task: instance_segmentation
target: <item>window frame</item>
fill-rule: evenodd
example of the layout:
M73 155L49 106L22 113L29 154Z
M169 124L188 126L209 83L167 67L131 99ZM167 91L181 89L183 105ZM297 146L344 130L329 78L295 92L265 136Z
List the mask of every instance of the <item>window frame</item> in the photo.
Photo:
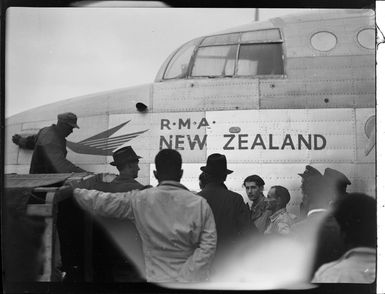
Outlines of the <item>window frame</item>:
M286 69L284 41L282 36L282 32L280 28L266 28L264 29L257 29L238 32L231 32L222 34L206 36L201 38L201 40L196 43L191 56L190 59L187 70L187 75L183 78L164 78L167 70L174 58L178 53L180 49L184 48L184 45L176 51L170 59L163 73L162 78L163 81L177 80L200 79L198 78L207 79L234 78L260 78L264 79L275 78L286 78ZM254 45L258 44L281 44L283 74L266 75L268 74L260 75L238 75L238 65L240 49L242 45ZM236 45L235 63L233 75L209 76L192 76L192 70L196 60L198 49L206 47L229 46ZM269 31L272 30L276 30L278 33L278 38L274 38L257 41L242 41L242 34L253 32L258 32ZM221 36L230 35L233 34L238 34L237 42L225 42L220 44L208 45L203 44L206 39Z
M227 78L231 77L235 77L235 75L237 64L237 60L239 52L239 45L233 43L231 44L209 45L207 46L197 46L195 52L194 50L193 58L189 61L191 61L189 68L188 77L191 78L223 78L227 77ZM234 68L234 74L230 75L206 76L208 75L192 75L193 65L194 67L197 56L198 50L201 48L203 48L224 47L225 46L236 46L236 49L234 63L235 61Z

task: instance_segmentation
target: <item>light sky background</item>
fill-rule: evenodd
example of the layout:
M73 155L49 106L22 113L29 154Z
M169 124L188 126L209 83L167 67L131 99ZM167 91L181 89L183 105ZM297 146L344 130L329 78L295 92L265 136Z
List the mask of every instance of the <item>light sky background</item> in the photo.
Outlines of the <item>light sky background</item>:
M238 8L224 9L208 8L202 9L182 8L28 8L13 7L7 10L6 21L5 116L9 116L38 106L73 97L152 82L160 66L172 51L193 38L252 22L255 17L255 9L242 9ZM271 17L297 12L299 9L259 9L259 20L265 20Z

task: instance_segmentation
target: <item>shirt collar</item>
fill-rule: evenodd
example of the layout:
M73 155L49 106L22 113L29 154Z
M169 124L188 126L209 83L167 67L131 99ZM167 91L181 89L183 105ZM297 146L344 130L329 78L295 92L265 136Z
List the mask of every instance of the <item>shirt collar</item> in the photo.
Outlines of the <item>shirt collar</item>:
M321 208L319 209L314 209L310 210L307 214L307 216L311 216L309 215L320 212L325 212L328 210L326 209Z
M132 176L126 175L118 175L116 178L116 180L123 180L127 182L136 182L136 181Z
M179 188L186 190L188 190L188 188L187 188L179 182L170 180L166 180L161 182L158 184L158 187L163 186L171 186Z
M252 201L253 206L254 205L258 205L262 203L263 201L264 203L265 198L264 200L264 196L260 196L257 200Z
M281 208L283 209L280 209L271 215L270 218L271 221L275 221L278 217L281 214L286 213L286 208Z
M205 186L207 187L220 188L224 189L223 188L227 190L227 188L225 184L224 183L220 183L210 182L212 183L209 183Z
M345 259L352 255L357 254L376 254L376 250L375 248L367 247L358 247L348 250L343 256L344 260Z

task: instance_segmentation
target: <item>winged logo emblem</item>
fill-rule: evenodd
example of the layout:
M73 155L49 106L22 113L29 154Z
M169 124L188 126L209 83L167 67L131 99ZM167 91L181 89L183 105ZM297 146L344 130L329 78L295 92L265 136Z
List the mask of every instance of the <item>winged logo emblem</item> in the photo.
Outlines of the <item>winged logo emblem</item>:
M368 141L365 147L365 156L369 156L368 155L372 150L374 147L376 143L376 122L374 114L367 119L364 129L365 133L365 134L368 139Z
M99 155L108 156L112 156L114 150L120 146L144 133L149 130L145 130L113 137L110 137L119 130L130 121L127 121L117 126L107 130L76 143L76 142L67 141L67 147L76 153L82 154Z

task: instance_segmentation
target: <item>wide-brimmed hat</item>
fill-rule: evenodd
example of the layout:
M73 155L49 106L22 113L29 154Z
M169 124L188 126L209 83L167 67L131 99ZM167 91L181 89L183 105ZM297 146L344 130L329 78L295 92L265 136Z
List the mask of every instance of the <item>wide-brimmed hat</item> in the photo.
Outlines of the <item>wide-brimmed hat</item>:
M321 172L320 172L315 168L309 165L306 165L305 169L306 170L302 173L297 174L303 178L305 178L313 176L322 176Z
M113 153L113 157L114 161L110 163L110 165L115 166L120 165L125 163L134 161L139 159L143 157L139 156L138 156L132 148L131 146L127 146L120 149L119 149Z
M233 171L227 169L227 163L226 156L221 154L215 153L210 155L207 159L207 161L206 166L202 166L200 169L204 172L210 175L218 175L229 174L233 173Z
M69 125L74 128L78 128L79 130L79 126L77 124L77 117L74 113L68 112L64 113L62 113L57 116L58 121L60 121Z
M337 170L329 168L326 168L324 173L324 177L337 183L340 183L346 185L350 185L351 183L351 182L346 176L346 175L341 172L340 172Z

